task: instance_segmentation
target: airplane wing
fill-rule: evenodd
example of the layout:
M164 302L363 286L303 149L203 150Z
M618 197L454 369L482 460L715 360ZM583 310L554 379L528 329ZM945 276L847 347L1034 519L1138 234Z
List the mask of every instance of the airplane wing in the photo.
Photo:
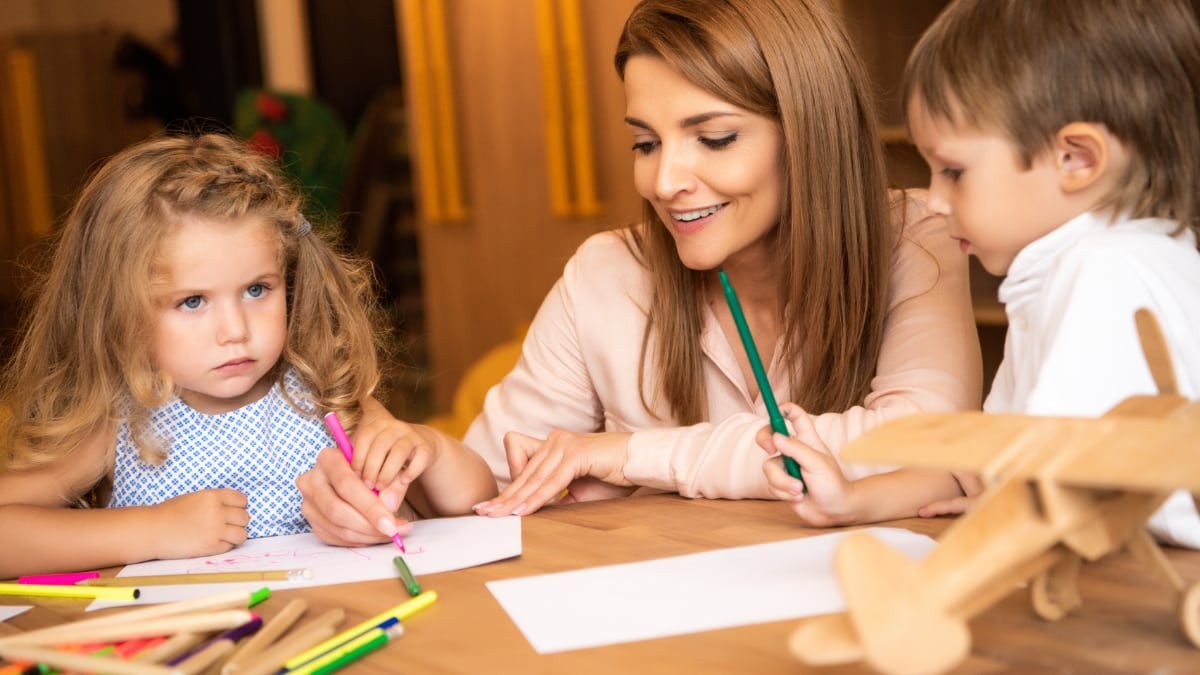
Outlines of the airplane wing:
M1046 477L1065 485L1103 489L1127 489L1157 491L1181 488L1200 494L1200 402L1163 417L1111 415L1100 418L1063 418L1014 415L997 415L974 412L916 414L883 424L844 447L839 457L847 461L932 468L1025 478Z
M1024 434L1044 423L1047 418L1013 415L990 414L975 412L920 413L893 420L879 426L843 447L838 457L846 461L877 464L888 464L937 468L968 472L983 472L995 459Z

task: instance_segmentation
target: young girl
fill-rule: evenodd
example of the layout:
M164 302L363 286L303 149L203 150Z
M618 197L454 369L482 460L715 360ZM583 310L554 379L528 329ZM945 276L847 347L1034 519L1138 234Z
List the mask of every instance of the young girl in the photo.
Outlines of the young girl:
M11 542L0 555L0 576L93 568L157 558L189 557L223 552L249 538L309 531L295 479L313 466L318 451L333 445L319 414L335 410L352 429L366 413L356 438L363 455L375 457L369 475L392 478L406 462L404 477L438 484L424 494L413 491L413 507L424 513L460 513L496 489L480 457L426 443L421 432L395 421L370 397L378 381L369 278L362 267L335 253L300 213L300 198L271 162L228 136L195 137L166 137L138 144L114 156L86 183L65 224L13 360L4 376L2 394L11 411L0 461L0 540ZM378 525L395 533L395 520Z

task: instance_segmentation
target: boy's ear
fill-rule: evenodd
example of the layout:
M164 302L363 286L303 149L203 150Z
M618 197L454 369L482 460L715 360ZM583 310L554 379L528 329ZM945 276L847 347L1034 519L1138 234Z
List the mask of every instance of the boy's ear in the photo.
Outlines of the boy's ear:
M1060 186L1064 192L1075 192L1090 186L1103 176L1110 166L1110 138L1105 129L1098 124L1082 122L1073 122L1064 126L1055 134L1053 148L1056 165L1060 178Z

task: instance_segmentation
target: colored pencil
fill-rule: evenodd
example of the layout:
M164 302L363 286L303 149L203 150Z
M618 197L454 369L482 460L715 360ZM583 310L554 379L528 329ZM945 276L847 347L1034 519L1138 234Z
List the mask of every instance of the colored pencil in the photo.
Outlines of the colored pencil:
M345 610L333 609L303 624L255 657L240 665L234 672L238 675L270 675L279 671L292 655L307 651L314 645L322 643L335 634L345 618Z
M403 634L404 630L403 625L397 622L385 629L377 628L367 632L340 647L334 649L295 670L286 671L288 675L324 675L335 671L386 645L393 639Z
M140 591L136 588L121 588L83 587L72 585L28 584L14 583L0 583L0 595L34 597L50 597L119 600L135 601L140 595Z
M0 649L0 657L5 659L44 664L60 670L88 673L103 673L113 675L179 675L177 670L156 664L116 659L62 651L48 648L25 645L2 645Z
M199 633L180 632L171 636L155 646L134 656L131 660L156 663L166 661L189 649L203 640L205 634Z
M72 643L109 641L116 641L173 634L181 632L202 632L228 629L250 621L253 615L247 610L223 610L209 613L198 613L147 620L95 626L75 629L65 635L61 633L36 636L31 633L15 636L24 638L18 641L14 639L10 644L35 645L56 645L68 640Z
M771 427L777 434L790 435L785 420L780 411L760 357L738 298L724 270L719 268L718 274L726 300L734 320L758 386L761 397L766 407ZM799 466L793 458L783 454L783 461L788 474L801 481L804 491L807 492Z
M50 637L52 642L74 637L75 631L87 628L140 622L194 612L208 611L241 606L252 607L270 597L270 588L264 587L251 592L243 590L229 591L208 596L129 610L104 616L58 625L8 636L0 637L0 644L28 643L32 640L37 640L44 644L43 638Z
M88 571L84 572L62 573L42 575L28 575L19 577L17 581L22 584L65 585L74 585L82 581L99 577L100 573L97 571Z
M168 639L164 636L159 636L155 637L139 638L124 641L118 644L114 652L115 655L127 660L133 659L138 655L145 651L152 649L163 643Z
M395 556L392 561L399 572L401 580L410 596L415 597L420 594L422 589L404 560L401 556Z
M334 648L341 645L365 632L377 627L384 622L392 618L402 620L433 603L437 598L437 592L429 590L391 609L373 617L313 647L290 658L283 664L286 669L294 669Z
M235 644L240 640L257 632L263 625L261 617L252 613L252 618L248 621L232 628L216 636L169 660L166 665L178 667L186 673L198 673L233 651Z
M235 651L221 668L222 675L230 675L288 630L304 613L307 608L307 603L301 599L294 599L269 621L265 623L261 629L242 643Z
M290 570L238 571L169 575L154 575L119 577L105 577L86 579L77 583L81 586L99 586L114 587L137 586L178 585L274 580L295 581L312 579L311 569L292 569Z

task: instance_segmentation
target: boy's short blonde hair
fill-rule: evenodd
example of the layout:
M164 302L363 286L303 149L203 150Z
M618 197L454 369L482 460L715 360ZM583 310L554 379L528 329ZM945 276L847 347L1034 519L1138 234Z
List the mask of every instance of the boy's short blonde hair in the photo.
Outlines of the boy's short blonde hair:
M902 89L907 103L917 99L927 113L953 124L1000 131L1013 141L1025 166L1049 147L1057 130L1072 122L1101 123L1127 147L1133 159L1121 187L1100 206L1135 217L1171 217L1195 228L1200 180L1200 32L1194 12L1183 0L958 0L947 7L920 40L908 60Z

